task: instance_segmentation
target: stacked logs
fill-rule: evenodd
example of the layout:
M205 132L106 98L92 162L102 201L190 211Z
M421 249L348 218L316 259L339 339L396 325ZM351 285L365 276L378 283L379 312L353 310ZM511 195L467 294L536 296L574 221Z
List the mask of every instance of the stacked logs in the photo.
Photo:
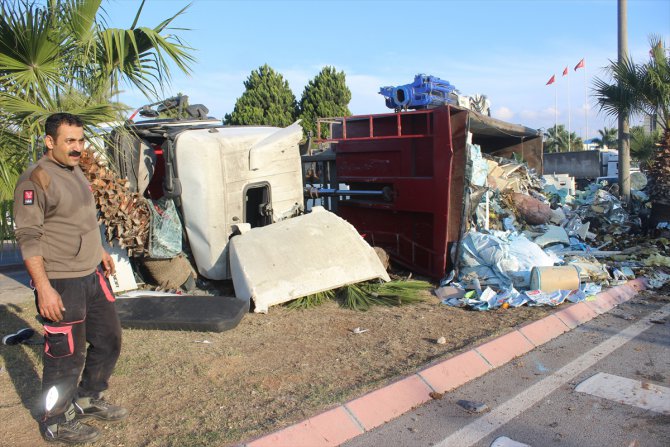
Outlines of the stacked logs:
M99 221L105 224L107 241L117 239L121 248L128 249L128 256L148 256L148 244L151 216L147 201L137 193L130 193L127 179L119 178L117 174L98 160L90 149L85 149L80 160L80 167L90 183L99 213Z

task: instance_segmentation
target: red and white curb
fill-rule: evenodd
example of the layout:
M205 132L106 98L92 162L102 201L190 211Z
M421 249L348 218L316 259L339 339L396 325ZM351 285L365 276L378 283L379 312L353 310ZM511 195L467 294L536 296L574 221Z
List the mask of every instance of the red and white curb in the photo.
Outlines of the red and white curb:
M301 422L240 445L246 447L334 447L377 427L431 400L430 392L446 393L522 355L564 333L629 300L646 287L645 279L639 278L603 291L593 300L570 305L561 310L448 359L441 361L405 378Z

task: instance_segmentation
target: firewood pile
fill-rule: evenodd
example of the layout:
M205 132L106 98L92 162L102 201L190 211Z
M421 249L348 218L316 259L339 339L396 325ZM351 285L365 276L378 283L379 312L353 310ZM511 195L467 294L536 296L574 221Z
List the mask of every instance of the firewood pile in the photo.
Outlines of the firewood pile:
M659 149L655 154L653 161L647 172L650 178L651 182L649 193L652 201L665 204L670 205L670 131L666 131Z
M80 167L90 183L99 213L99 221L105 224L107 241L117 239L121 248L127 249L129 256L143 256L148 255L148 245L151 217L149 205L145 199L137 193L130 193L126 179L120 177L96 158L91 150L85 149L80 160Z

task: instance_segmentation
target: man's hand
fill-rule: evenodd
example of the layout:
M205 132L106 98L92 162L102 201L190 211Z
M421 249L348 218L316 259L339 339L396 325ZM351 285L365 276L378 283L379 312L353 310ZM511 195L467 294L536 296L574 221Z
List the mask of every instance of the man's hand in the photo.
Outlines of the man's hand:
M27 271L30 275L38 297L37 307L41 316L51 321L58 322L63 319L63 312L66 310L64 306L60 295L52 286L45 271L43 258L40 256L34 256L24 260Z
M41 316L51 321L58 322L63 319L63 312L66 310L64 306L60 294L49 284L47 284L38 288L37 287L38 308Z
M103 266L105 275L107 278L111 275L115 275L115 264L111 256L104 250L103 249L102 262Z

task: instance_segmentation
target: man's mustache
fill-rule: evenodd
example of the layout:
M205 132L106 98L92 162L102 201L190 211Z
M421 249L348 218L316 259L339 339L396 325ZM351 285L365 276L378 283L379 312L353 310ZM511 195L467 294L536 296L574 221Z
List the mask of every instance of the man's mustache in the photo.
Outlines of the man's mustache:
M79 157L81 156L81 152L77 151L73 151L75 150L71 151L70 151L68 155L70 156L74 156Z

